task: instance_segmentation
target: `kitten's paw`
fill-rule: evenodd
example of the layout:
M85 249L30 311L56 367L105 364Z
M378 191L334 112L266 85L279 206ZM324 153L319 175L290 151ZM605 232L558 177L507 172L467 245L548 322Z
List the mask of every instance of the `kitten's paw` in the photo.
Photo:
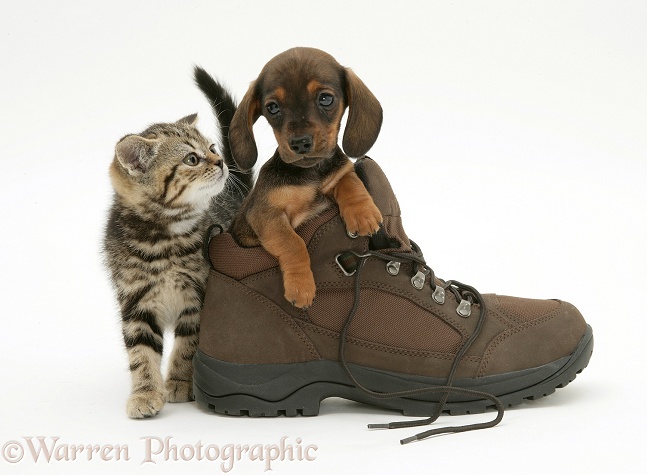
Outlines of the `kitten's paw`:
M193 391L193 385L192 381L170 379L165 382L166 398L166 402L185 402L194 400Z
M383 220L381 213L371 199L353 206L346 206L341 213L348 232L355 235L369 236L377 232Z
M306 308L310 306L314 300L316 288L312 272L308 268L308 271L302 274L297 274L285 275L284 278L285 298L297 308Z
M160 391L154 390L152 391L144 391L131 394L127 403L127 413L130 418L137 419L152 417L156 415L161 410L165 403L164 394Z

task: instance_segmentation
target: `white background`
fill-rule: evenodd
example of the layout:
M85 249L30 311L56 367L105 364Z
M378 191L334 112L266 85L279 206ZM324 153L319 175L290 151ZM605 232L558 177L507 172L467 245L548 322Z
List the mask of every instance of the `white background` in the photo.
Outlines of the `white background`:
M291 444L317 445L316 461L273 463L273 473L406 473L417 469L435 473L634 473L641 467L647 429L644 400L647 389L645 290L647 188L647 8L644 2L549 1L525 2L288 1L76 2L22 0L3 4L0 20L0 161L0 188L2 304L0 339L0 446L17 440L26 451L21 461L12 465L0 454L0 473L220 473L220 461L165 461L162 454L146 464L143 437L171 438L178 445L277 444L284 435ZM215 129L209 106L192 83L192 66L198 63L230 85L239 100L266 61L287 48L299 45L319 47L354 69L382 102L385 124L370 154L385 170L399 198L408 235L420 245L437 275L470 283L481 291L535 298L559 298L575 303L595 330L596 346L590 365L572 384L551 396L507 411L503 422L494 429L440 437L401 447L398 441L417 430L368 431L365 424L401 420L403 416L341 400L323 402L320 417L260 419L223 417L203 411L194 403L167 405L156 419L131 422L124 412L130 383L116 304L100 256L102 233L111 194L107 171L117 139L159 121L172 121L197 110L203 132L214 137ZM60 437L59 445L128 445L129 461L84 460L34 463L25 437ZM269 157L275 147L269 126L261 118L256 127L261 157ZM263 463L244 458L235 462L231 473L263 473ZM438 424L467 424L491 415L441 418Z

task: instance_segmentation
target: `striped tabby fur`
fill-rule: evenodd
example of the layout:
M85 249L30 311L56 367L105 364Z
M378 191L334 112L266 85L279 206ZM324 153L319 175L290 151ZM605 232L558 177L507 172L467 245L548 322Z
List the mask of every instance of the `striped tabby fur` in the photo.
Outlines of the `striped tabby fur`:
M105 255L121 310L123 336L129 360L132 386L126 412L130 418L150 417L158 413L166 401L179 402L192 400L192 359L198 343L199 318L209 266L202 254L203 237L210 223L219 223L226 227L247 192L232 180L226 162L231 163L231 157L220 158L213 145L195 129L196 114L172 123L154 124L140 134L126 136L117 143L110 174L115 193L105 235ZM160 369L165 329L174 329L174 345L169 359L167 376L164 382ZM223 96L217 107L236 108L230 96L221 88Z

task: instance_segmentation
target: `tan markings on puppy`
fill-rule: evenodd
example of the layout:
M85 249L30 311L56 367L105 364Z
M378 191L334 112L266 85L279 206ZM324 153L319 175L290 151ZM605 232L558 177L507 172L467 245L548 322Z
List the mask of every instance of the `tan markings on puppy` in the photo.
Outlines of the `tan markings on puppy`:
M314 277L311 270L309 256L303 240L293 231L284 215L282 222L276 222L272 232L268 234L266 239L261 239L261 243L266 250L277 257L283 275L285 298L298 308L305 308L310 306L315 296L316 287L314 281Z
M284 186L271 190L268 194L268 201L271 207L282 210L286 215L291 226L295 228L312 214L312 209L317 190L314 186Z
M255 221L255 230L261 245L271 254L276 257L283 275L285 298L299 308L311 306L316 290L308 253L304 241L295 233L291 220L298 221L312 215L309 208L313 200L307 198L317 193L314 187L298 187L284 187L271 191L268 200L271 206L254 208L249 218ZM292 191L294 199L290 199Z
M353 171L354 169L353 163L349 160L337 171L324 178L321 184L320 189L322 193L326 195L330 195L331 191L336 187L339 181L342 177L348 173Z
M312 80L306 85L308 92L312 95L314 95L317 91L326 88L323 84L316 80Z
M278 87L270 94L266 97L266 103L275 100L280 102L284 102L287 96L287 93L284 87Z
M341 215L349 232L364 235L371 235L379 230L379 226L382 221L382 215L361 181L354 171L342 175L333 191L333 196L339 207Z

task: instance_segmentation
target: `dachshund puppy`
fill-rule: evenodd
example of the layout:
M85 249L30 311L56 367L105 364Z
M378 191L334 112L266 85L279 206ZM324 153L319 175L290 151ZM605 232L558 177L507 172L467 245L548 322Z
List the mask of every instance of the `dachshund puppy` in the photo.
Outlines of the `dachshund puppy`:
M371 148L378 136L382 122L382 109L379 102L366 86L350 69L342 67L332 56L318 49L298 47L283 52L269 61L245 94L231 122L229 136L233 158L242 170L250 170L257 160L257 149L253 134L253 125L262 114L272 127L279 146L274 155L261 169L254 188L243 203L229 230L242 246L261 245L278 260L283 276L285 298L298 308L310 307L315 295L315 284L305 243L295 232L294 228L323 211L333 199L337 204L350 236L370 235L378 231L383 217L354 171L354 167L347 155L360 158ZM342 143L345 154L337 144L342 115L348 106L349 113Z

